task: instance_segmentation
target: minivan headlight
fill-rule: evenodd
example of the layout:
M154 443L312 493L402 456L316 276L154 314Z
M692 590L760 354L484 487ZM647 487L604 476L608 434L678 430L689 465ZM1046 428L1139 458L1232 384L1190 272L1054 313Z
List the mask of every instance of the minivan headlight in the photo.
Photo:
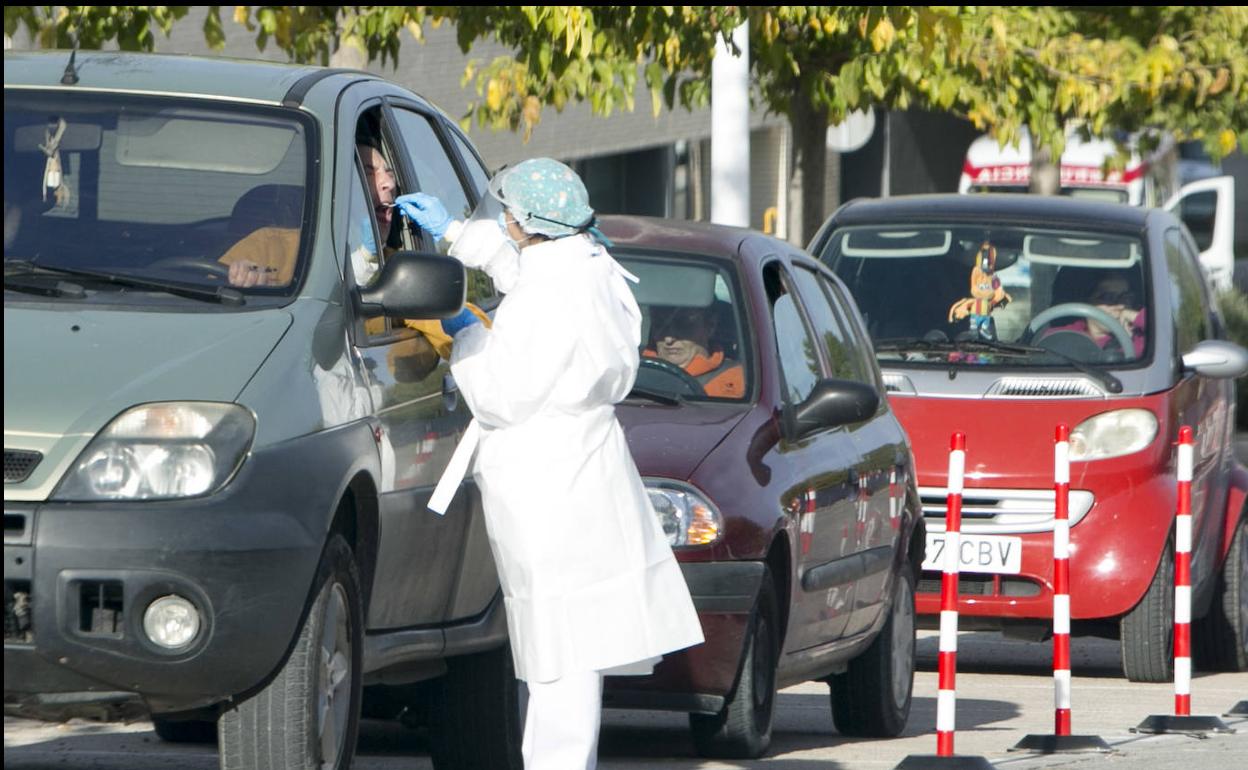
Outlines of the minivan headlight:
M220 489L236 472L250 448L255 429L255 421L249 410L233 404L202 402L164 402L133 407L118 416L87 445L54 497L59 500L76 501L173 499L206 495Z
M1094 416L1079 424L1070 434L1070 461L1086 461L1113 458L1136 452L1150 445L1157 436L1158 422L1153 412L1143 409L1134 408L1111 411Z
M657 518L671 547L706 545L718 540L723 530L723 518L715 506L700 493L690 486L669 480L645 479L646 490Z

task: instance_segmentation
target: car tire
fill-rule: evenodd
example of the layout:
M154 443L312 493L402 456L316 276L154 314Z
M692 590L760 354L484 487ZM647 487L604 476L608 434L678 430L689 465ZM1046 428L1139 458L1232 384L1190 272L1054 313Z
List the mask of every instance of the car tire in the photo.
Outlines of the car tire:
M1121 655L1123 672L1129 681L1158 683L1173 681L1174 565L1172 545L1168 542L1165 546L1148 590L1138 604L1120 619Z
M317 573L316 593L289 657L275 677L260 691L223 712L218 724L221 770L259 770L296 767L344 770L350 766L358 735L361 695L363 617L358 572L350 549L341 535L333 535L327 544Z
M908 562L898 573L888 619L867 650L849 662L846 672L829 677L832 718L841 735L863 737L895 737L905 729L911 707L915 661L915 629L914 576Z
M1215 596L1206 616L1197 622L1193 632L1195 662L1202 670L1238 672L1248 670L1248 585L1248 520L1241 515L1241 521L1234 536L1218 579Z
M753 759L762 756L770 746L776 691L776 669L779 653L779 617L775 588L769 571L765 571L748 634L736 685L718 715L690 714L690 725L697 754L706 758Z
M153 716L152 720L155 733L162 741L172 743L214 743L217 739L217 725L215 721L201 720L181 720L169 719Z
M433 684L429 712L430 732L430 756L435 770L524 770L521 749L523 733L525 700L515 673L511 650L506 646L494 650L448 659L448 672Z

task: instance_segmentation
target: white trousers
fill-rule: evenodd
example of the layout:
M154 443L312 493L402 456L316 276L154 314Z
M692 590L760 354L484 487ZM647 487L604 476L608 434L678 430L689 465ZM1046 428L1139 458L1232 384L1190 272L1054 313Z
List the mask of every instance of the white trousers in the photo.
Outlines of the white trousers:
M525 770L594 770L597 763L597 745L601 720L602 674L597 671L566 673L562 678L548 683L527 682L528 702L522 747Z

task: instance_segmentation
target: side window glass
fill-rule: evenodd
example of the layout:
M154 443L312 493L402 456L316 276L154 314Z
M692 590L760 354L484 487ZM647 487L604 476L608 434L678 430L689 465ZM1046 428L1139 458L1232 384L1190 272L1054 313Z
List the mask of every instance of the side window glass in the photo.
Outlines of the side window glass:
M453 129L447 129L456 144L464 163L466 169L479 197L485 194L488 186L489 174L479 160L476 155L460 132Z
M802 317L794 294L781 277L779 268L772 266L765 277L772 306L772 315L780 364L782 372L786 396L792 405L800 403L810 395L822 375L814 340L811 336Z
M413 181L417 188L405 192L421 191L438 197L452 218L463 220L472 214L472 206L451 160L428 119L419 113L397 108L394 112L396 125L410 156L409 160L417 176Z
M856 341L835 313L829 298L813 273L797 267L794 272L794 279L805 305L811 316L820 345L826 352L832 377L873 384L863 369Z
M351 187L347 234L348 267L357 285L363 287L372 283L380 268L382 260L373 213L373 207L367 188L367 183L358 166L354 181Z
M1168 265L1171 300L1174 311L1174 319L1177 347L1177 351L1180 355L1188 351L1200 341L1211 337L1202 289L1203 277L1184 247L1180 232L1176 229L1169 229L1166 234L1165 252Z

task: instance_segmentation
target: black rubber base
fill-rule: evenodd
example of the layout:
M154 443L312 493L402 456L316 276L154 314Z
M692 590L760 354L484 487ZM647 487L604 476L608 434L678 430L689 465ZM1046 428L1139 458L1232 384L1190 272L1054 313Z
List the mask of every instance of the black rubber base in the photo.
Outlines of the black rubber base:
M1234 733L1235 731L1215 716L1180 716L1154 715L1148 717L1138 726L1131 729L1132 732L1158 734L1170 733L1179 734Z
M985 758L981 756L963 756L909 755L898 765L893 770L993 770L993 765Z
M1113 752L1112 747L1099 736L1085 735L1033 735L1024 736L1010 751L1022 751L1045 754L1087 752Z
M1248 700L1240 701L1229 710L1222 715L1224 716L1248 716Z

